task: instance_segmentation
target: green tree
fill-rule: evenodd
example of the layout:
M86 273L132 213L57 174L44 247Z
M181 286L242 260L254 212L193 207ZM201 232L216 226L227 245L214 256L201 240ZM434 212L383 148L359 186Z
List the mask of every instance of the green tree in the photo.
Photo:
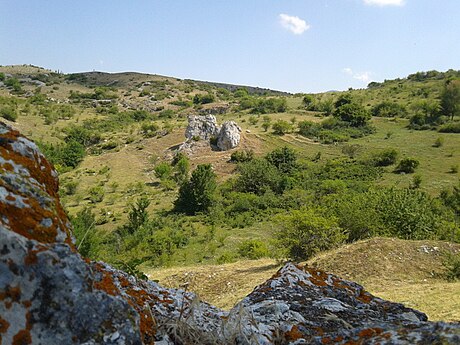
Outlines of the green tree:
M135 205L132 205L128 215L128 222L124 227L126 231L130 234L134 233L142 226L148 222L148 214L147 209L150 204L150 201L146 197L142 197L137 200Z
M335 109L333 116L343 121L349 123L353 127L360 127L366 125L368 121L371 117L368 111L362 106L356 103L347 103Z
M286 146L276 149L265 156L266 160L277 168L280 172L288 174L292 172L297 166L297 156L296 152L292 149Z
M288 257L296 261L306 260L319 252L332 248L345 241L346 237L345 233L339 226L335 218L326 218L316 211L311 209L293 210L289 215L279 216L278 220L280 228L275 235L277 240L281 246L285 248Z
M259 195L263 195L268 189L276 192L280 192L281 175L275 166L270 163L265 159L254 159L250 161L240 164L238 168L240 174L236 181L236 186L237 190L247 193L253 193Z
M216 176L210 164L203 164L198 166L192 173L190 180L184 182L179 189L179 195L175 202L175 209L180 212L184 212L188 214L193 215L199 212L207 211L212 204L214 199L214 194L217 187Z
M73 226L74 233L76 240L76 245L79 252L83 257L89 257L93 258L94 254L95 246L94 240L95 234L95 226L96 222L94 213L92 212L90 208L85 208L77 213L75 217L70 217L70 220Z
M70 141L63 146L60 152L60 161L66 166L74 168L82 161L85 155L85 147L78 142L74 141Z
M441 106L443 114L447 116L452 120L453 120L455 116L460 116L460 80L448 80L445 85L443 90L441 94Z

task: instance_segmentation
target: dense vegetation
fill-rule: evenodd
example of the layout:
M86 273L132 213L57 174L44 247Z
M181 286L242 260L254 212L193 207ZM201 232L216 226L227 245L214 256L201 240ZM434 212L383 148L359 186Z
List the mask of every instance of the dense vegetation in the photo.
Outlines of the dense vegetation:
M164 265L210 261L224 264L242 257L253 259L267 256L304 260L319 252L342 244L376 236L388 236L406 239L437 239L460 242L458 165L446 162L458 160L458 134L460 126L460 75L457 71L431 72L411 74L408 78L369 84L367 89L338 93L285 95L252 93L246 88L227 89L189 80L181 81L170 78L114 80L99 74L78 74L66 76L55 73L37 73L32 79L46 84L40 87L21 82L21 76L0 75L5 81L0 98L0 116L23 126L61 173L61 195L72 217L78 247L84 255L105 260L136 273L138 264ZM222 156L209 163L183 154L165 155L178 142L174 133L183 132L186 116L191 113L214 113L223 119L234 119L246 129L258 143L249 149L231 151L228 156L226 177L214 168ZM449 181L435 188L437 181L429 181L433 168L427 163L433 156L446 165L440 173ZM393 140L414 133L418 135L420 143ZM152 149L165 141L165 146Z

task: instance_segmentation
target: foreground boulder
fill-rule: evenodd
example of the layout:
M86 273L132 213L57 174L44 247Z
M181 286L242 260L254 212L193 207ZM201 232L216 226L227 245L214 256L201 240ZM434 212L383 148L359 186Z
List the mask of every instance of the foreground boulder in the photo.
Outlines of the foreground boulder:
M259 286L228 313L199 301L194 294L178 290L164 288L152 281L141 281L104 263L90 261L81 257L76 250L69 221L59 201L57 174L33 143L6 125L0 124L0 344L163 344L380 344L460 344L460 324L434 323L428 322L424 314L399 304L382 300L369 294L359 285L320 271L288 264L264 284Z

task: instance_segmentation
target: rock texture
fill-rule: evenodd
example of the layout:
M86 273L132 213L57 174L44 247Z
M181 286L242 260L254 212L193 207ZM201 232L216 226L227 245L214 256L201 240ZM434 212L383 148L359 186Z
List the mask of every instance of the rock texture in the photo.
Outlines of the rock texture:
M193 139L198 138L202 140L208 140L215 136L215 138L219 135L220 128L217 124L216 116L210 115L200 116L190 115L188 118L188 125L186 129L185 135L187 139Z
M223 124L217 138L217 146L220 150L224 151L232 149L238 146L240 141L240 136L241 128L233 121L227 121L223 123Z
M199 301L194 294L178 290L164 288L152 281L140 281L103 263L90 261L81 257L76 250L70 224L59 202L57 174L32 142L4 124L0 123L0 345L48 344L274 344L460 344L460 324L434 323L428 322L424 314L399 304L377 298L368 293L359 285L321 271L288 264L264 284L259 286L228 313Z

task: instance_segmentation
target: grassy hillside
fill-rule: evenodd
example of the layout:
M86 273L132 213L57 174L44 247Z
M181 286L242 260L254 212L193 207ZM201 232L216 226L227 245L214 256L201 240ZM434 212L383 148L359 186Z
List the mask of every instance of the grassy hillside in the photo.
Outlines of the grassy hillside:
M446 242L426 241L407 241L395 239L376 238L347 245L321 254L309 260L306 264L315 266L349 280L355 281L365 286L368 291L377 296L399 302L427 313L429 320L460 321L460 282L449 283L442 279L445 269L442 264L445 252L460 252L460 245L453 245ZM262 283L277 271L281 265L274 260L260 259L216 266L208 265L170 268L164 269L146 269L149 278L157 280L163 285L178 288L186 288L197 293L201 299L225 309L230 309L237 302L252 291L255 285Z
M148 74L91 72L67 75L33 66L0 66L3 84L0 88L0 111L3 118L37 142L56 166L60 174L62 200L76 225L78 241L84 239L85 254L135 269L140 265L172 266L202 263L219 264L247 258L290 255L278 235L293 211L314 212L317 227L325 221L341 229L336 243L320 244L319 250L371 236L459 240L458 218L455 214L460 150L460 134L437 131L445 124L458 124L458 117L451 120L442 114L439 102L446 80L460 77L457 71L417 73L406 78L370 84L368 89L310 95L301 94L293 95L266 89L202 82ZM170 166L178 147L184 140L187 114L215 114L219 122L234 120L242 127L241 147L227 152L213 151L208 142L200 142L188 156L189 174L200 164L212 164L218 184L211 208L195 215L185 215L172 210L182 182L175 177L177 167L169 167L169 175L159 178L158 166ZM269 178L273 180L256 194L241 189L238 178L241 166L229 160L236 151L253 152L253 156L262 160L261 165L276 172ZM294 169L288 172L265 162L264 156L283 147L291 148L296 155ZM350 97L357 113L363 109L365 124L355 125L338 118L335 103L343 97ZM124 230L135 205L143 197L151 201L146 210L148 220L129 234ZM368 116L382 101L398 104L398 116ZM414 173L395 173L397 165L406 158L415 159L419 164ZM376 166L375 157L389 150L396 150L396 160L385 166ZM377 197L389 208L398 201L405 205L389 214L373 201ZM409 128L415 116L437 120L425 126ZM425 218L410 216L422 213Z

